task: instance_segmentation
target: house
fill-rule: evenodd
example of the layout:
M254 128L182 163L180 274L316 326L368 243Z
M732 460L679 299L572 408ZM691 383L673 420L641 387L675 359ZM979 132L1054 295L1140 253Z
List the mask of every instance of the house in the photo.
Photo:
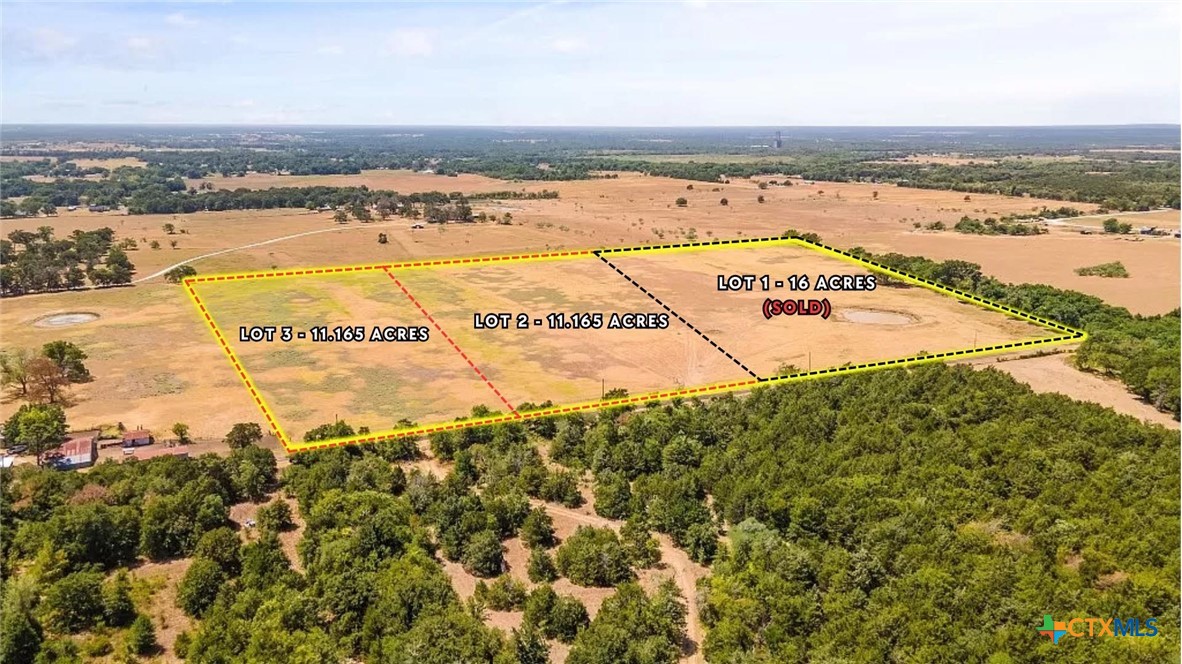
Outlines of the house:
M151 444L152 440L150 431L139 429L141 430L129 431L123 434L123 447L125 448L142 446Z
M100 431L92 431L74 432L67 434L67 440L52 451L44 453L42 457L43 463L61 469L72 469L92 466L96 461L98 454L97 442Z

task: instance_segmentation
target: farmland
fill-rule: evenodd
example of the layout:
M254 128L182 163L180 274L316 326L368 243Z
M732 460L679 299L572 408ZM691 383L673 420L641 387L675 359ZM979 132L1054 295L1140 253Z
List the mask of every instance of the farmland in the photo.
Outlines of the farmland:
M200 282L194 290L262 394L293 439L324 421L345 419L379 432L394 429L399 421L434 423L464 415L473 402L514 411L514 404L554 401L560 406L600 399L607 388L638 395L778 376L786 373L895 359L929 353L975 349L1052 336L1047 330L916 287L811 294L832 301L833 320L812 316L761 320L762 291L727 293L717 290L719 275L768 274L780 281L794 274L812 279L838 274L860 279L868 273L799 246L774 243L767 245L686 247L676 251L589 255L484 266L450 265L404 268L397 266L347 273ZM431 337L387 344L372 338L372 329L422 326ZM309 333L315 328L362 327L363 337L326 343ZM240 331L259 327L292 330L291 338L246 340ZM599 316L592 329L579 326L580 316ZM499 311L506 319L489 325L483 320ZM628 330L627 316L643 327ZM555 327L553 315L567 320Z
M609 530L627 546L626 572L653 601L667 601L672 586L685 602L684 629L664 661L728 661L740 648L727 637L766 629L733 607L752 601L751 574L779 589L772 598L823 597L833 603L843 569L859 566L897 586L907 574L874 570L863 551L847 552L845 538L871 541L902 506L938 496L940 511L906 539L943 552L933 536L1030 563L1032 547L1045 547L1027 512L1059 508L1010 503L981 488L980 508L964 503L965 486L989 486L1005 462L1032 469L1033 496L1083 486L1056 474L1079 452L1099 464L1079 477L1112 472L1120 450L1094 442L1110 436L1153 461L1152 482L1176 465L1176 420L1158 373L1171 354L1169 316L1179 297L1178 239L1138 234L1138 226L1178 229L1178 211L1101 212L1099 204L766 174L709 182L620 171L572 180L508 180L472 173L448 175L398 168L360 168L360 172L297 175L263 172L180 178L169 196L198 197L220 190L340 186L379 205L383 192L436 192L447 205L470 204L472 222L431 223L424 207L362 216L357 204L146 214L77 210L0 221L3 234L112 230L136 268L130 286L5 297L0 316L6 353L62 339L84 349L92 380L71 385L64 400L70 428L149 428L161 437L184 422L203 464L215 480L193 478L183 460L162 460L90 469L63 491L61 514L84 510L82 494L110 492L142 473L157 479L134 486L174 486L185 495L216 493L231 527L247 556L262 556L306 581L280 581L264 590L319 606L326 616L273 632L319 648L331 624L338 654L370 660L382 646L369 625L383 624L403 577L432 583L444 617L494 642L536 620L536 606L550 589L587 612L568 634L544 634L551 662L588 649L599 623L620 619L619 599L632 587L588 583L567 561L548 583L536 568L539 558L558 559L594 526L610 555ZM1023 282L1079 292L1152 319L1113 313L1075 294L1032 292L1045 317L1086 315L1089 332L1109 343L1085 354L1073 344L958 361L953 368L929 365L751 388L732 396L680 395L682 389L1048 337L1055 332L924 288L889 284L872 291L831 292L832 316L763 318L764 292L719 292L718 274L867 275L869 270L790 244L594 254L591 250L779 237L789 230L896 265L911 261L941 284L1027 304ZM227 567L223 597L204 614L185 602L187 579L209 570L208 549L192 545L204 526L171 554L145 550L132 573L138 606L156 626L162 660L213 658L243 609L234 592L260 580ZM221 440L238 423L257 422L311 448L331 439L554 405L601 405L605 395L678 394L659 403L631 399L609 408L290 456L271 470L265 456L285 452L272 435L234 452ZM1048 552L1042 574L1066 575L1077 591L1127 595L1162 569L1159 555L1112 545L1110 530L1087 530L1084 554ZM427 343L246 342L239 328L289 325L298 330L360 324L372 328L420 326L431 334ZM276 419L266 418L181 284L167 283L163 273L183 264L199 276L368 265L372 269L197 283L192 286ZM547 329L548 313L675 313L669 327L637 330ZM1080 154L979 157L920 152L882 162L955 168L973 163L1077 163ZM1036 223L1047 232L1031 236L975 235L951 230L965 216ZM74 160L95 168L121 168L126 187L156 166L111 143L112 153ZM575 258L408 268L403 263L550 251ZM673 165L759 163L752 155L656 153L640 157ZM255 529L263 507L278 499L295 512L293 525L275 535ZM765 633L764 654L777 661L806 648L802 627L782 637ZM530 329L475 329L477 312L528 313ZM782 578L782 565L753 551L793 551L816 578ZM551 543L530 545L522 518L531 509L551 520ZM1086 278L1074 269L1119 261L1129 268L1127 279ZM894 497L874 508L814 499L884 491ZM387 544L402 551L388 569L353 551ZM42 530L23 529L10 561L33 557ZM1006 580L974 581L978 592L1005 597L1018 593ZM1104 562L1095 582L1075 577L1081 555ZM30 496L40 471L25 467L12 491ZM873 642L833 652L875 660ZM1030 219L1067 206L1079 214L1044 223ZM1158 538L1167 519L1156 506L1145 518ZM1111 368L1113 347L1142 393ZM491 567L482 567L476 551L500 541ZM530 593L524 603L499 596L515 583ZM1135 229L1127 234L1102 232L1110 216ZM933 558L924 564L957 574L955 559ZM5 419L22 404L10 396L0 406ZM777 615L818 608L771 604ZM145 530L162 520L144 510ZM1048 468L1040 449L1060 460Z
M1177 239L1079 234L1077 229L1052 227L1047 234L1030 238L967 235L914 229L914 223L952 222L967 214L980 217L1029 212L1058 202L990 195L965 196L960 193L863 184L794 181L793 186L757 186L772 177L714 185L630 174L611 179L549 183L512 183L479 176L448 177L398 171L351 176L299 176L301 184L369 184L399 191L439 189L465 192L558 189L561 197L551 200L474 201L473 210L512 214L512 224L446 224L411 230L408 221L336 224L329 213L287 209L214 212L173 215L133 215L63 211L55 218L0 220L5 234L51 223L58 234L111 226L118 238L136 238L140 248L128 253L140 279L188 259L200 273L384 262L434 257L559 250L777 235L788 228L821 234L831 245L974 261L987 273L1012 282L1045 283L1096 295L1138 313L1153 314L1175 308L1179 297ZM125 421L161 428L179 420L192 422L197 433L216 435L226 423L254 412L203 327L194 318L182 289L155 278L130 288L31 296L8 301L1 313L7 345L29 348L45 335L33 322L47 315L69 311L100 311L100 320L57 331L58 337L85 342L100 365L93 383L77 386L72 416L82 423ZM1128 279L1091 279L1074 274L1075 267L1119 260L1131 268ZM245 186L285 183L294 176L250 175L230 181ZM211 399L217 400L225 417L211 421L203 415ZM1156 225L1167 226L1178 212L1148 214ZM378 232L388 235L387 245L375 242ZM175 235L161 230L166 222L175 225ZM685 208L673 204L679 196L688 199ZM7 403L0 410L9 413L17 404ZM154 251L143 240L162 244Z

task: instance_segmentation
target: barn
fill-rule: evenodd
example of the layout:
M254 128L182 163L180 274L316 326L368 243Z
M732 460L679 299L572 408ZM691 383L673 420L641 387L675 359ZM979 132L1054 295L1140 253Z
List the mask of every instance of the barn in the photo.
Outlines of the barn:
M123 434L123 448L143 446L151 444L152 438L150 431L139 429L140 430L129 431Z
M98 453L97 443L100 431L92 431L74 432L67 434L67 440L55 450L46 454L43 459L59 469L72 469L92 466L96 461Z

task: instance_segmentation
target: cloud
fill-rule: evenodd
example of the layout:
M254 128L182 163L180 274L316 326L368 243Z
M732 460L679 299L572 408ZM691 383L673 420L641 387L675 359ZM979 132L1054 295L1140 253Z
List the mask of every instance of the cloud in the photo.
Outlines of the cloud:
M560 53L574 53L586 50L587 46L587 42L583 39L579 38L559 38L553 40L550 45L553 50Z
M343 55L345 51L344 47L338 44L326 44L318 47L315 52L320 55L325 55L336 56Z
M189 17L182 12L176 12L170 14L165 17L165 22L170 25L177 26L189 26L196 25L197 21Z
M78 47L78 39L68 34L46 27L42 27L35 30L5 33L4 38L5 51L18 59L43 60L57 60L68 56Z
M151 55L155 47L153 40L147 37L139 36L134 36L126 39L125 44L128 51L135 55L142 56Z
M430 30L416 28L414 29L401 29L394 31L386 41L386 51L391 54L400 56L419 57L431 55L434 51L434 35Z

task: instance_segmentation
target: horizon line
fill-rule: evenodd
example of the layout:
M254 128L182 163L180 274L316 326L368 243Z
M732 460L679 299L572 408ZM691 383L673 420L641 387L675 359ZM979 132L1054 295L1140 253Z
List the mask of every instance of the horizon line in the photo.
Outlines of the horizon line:
M1108 128L1131 127L1167 127L1182 128L1181 122L1074 123L1052 124L800 124L793 125L735 124L699 125L695 124L675 125L604 125L554 124L423 124L349 123L252 123L230 122L144 122L122 123L58 122L0 122L0 127L196 127L318 127L373 128L492 129L512 128L517 129L746 129L750 128L811 129L852 129L967 128L975 129L1022 128Z

